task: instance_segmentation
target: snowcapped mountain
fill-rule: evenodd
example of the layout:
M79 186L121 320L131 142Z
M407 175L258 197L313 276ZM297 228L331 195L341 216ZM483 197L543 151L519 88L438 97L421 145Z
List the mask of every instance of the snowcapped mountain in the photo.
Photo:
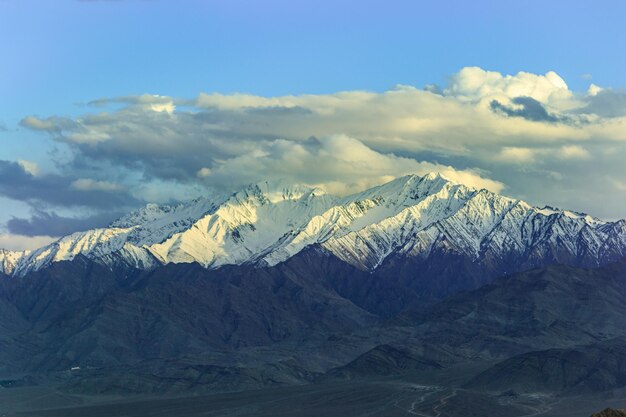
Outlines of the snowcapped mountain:
M533 207L522 201L455 183L438 174L429 174L424 176L409 175L356 194L340 198L326 194L322 189L299 185L263 182L249 186L231 195L202 198L174 206L150 204L115 221L109 227L70 234L49 245L33 251L15 252L0 250L0 272L20 277L58 261L74 259L79 254L107 266L125 266L149 270L163 264L196 262L207 268L244 264L272 266L287 260L311 245L316 245L349 264L366 271L375 270L391 258L401 257L427 259L435 253L451 253L479 263L498 264L504 272L511 263L511 269L556 262L595 267L626 255L626 221L605 222L588 215L559 209Z

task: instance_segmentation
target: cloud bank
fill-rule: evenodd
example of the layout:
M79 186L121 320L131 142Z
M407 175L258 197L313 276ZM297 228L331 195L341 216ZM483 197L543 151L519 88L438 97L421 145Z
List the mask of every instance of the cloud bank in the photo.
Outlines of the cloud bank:
M554 70L542 75L525 72L509 75L470 66L451 76L447 85L422 88L401 85L384 92L346 91L333 94L266 97L247 94L201 94L192 99L149 95L106 98L91 101L92 111L77 118L26 116L20 126L43 134L70 155L69 163L54 172L41 172L35 163L0 161L0 194L33 204L35 217L19 224L25 235L34 230L27 225L40 225L43 211L51 216L55 208L80 207L89 209L91 218L120 207L131 207L153 199L176 199L217 189L228 190L259 180L285 179L325 187L331 192L345 195L408 173L437 171L465 183L522 198L536 204L550 203L610 218L626 217L626 193L618 185L625 181L622 161L626 158L626 95L623 91L591 85L587 92L573 92ZM89 227L89 221L76 227Z

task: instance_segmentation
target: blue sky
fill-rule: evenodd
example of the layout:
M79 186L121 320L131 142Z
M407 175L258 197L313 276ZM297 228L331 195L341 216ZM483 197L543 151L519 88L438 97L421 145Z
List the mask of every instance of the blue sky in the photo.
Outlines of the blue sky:
M422 85L445 82L445 78L463 67L475 65L509 74L522 70L537 73L553 70L560 74L574 90L587 87L589 74L598 85L624 86L623 20L626 15L626 4L621 1L536 1L514 2L492 1L238 1L88 1L0 0L0 51L4 64L0 68L0 123L11 129L26 115L79 114L85 111L81 104L103 97L149 93L190 98L201 92L244 92L262 95L321 93L360 89L383 91L397 84ZM10 155L20 155L40 146L36 137L20 131L20 140L8 143Z
M590 99L583 96L591 83L615 92L618 102L626 82L624 78L626 33L623 22L626 15L626 3L618 1L389 1L70 1L0 0L0 130L0 161L28 160L37 164L42 172L78 179L92 178L103 183L123 183L119 188L134 189L139 181L181 181L180 176L152 176L143 168L132 171L125 159L125 179L116 178L120 156L101 162L84 153L84 146L20 123L25 117L64 117L76 121L85 116L116 111L132 105L123 100L98 107L86 104L100 98L131 97L147 94L192 100L202 93L247 93L258 98L308 94L323 96L342 91L364 90L381 94L400 84L421 88L432 83L445 88L462 68L475 66L507 76L523 71L541 75L554 70L582 104ZM459 154L426 148L395 148L387 143L356 137L374 151L467 169L476 169L504 184L508 193L542 203L548 200L545 195L531 193L532 183L519 185L517 180L498 173L492 162L472 160ZM45 203L5 196L0 211L0 223L42 212L70 216L96 215L93 207ZM504 148L524 148L526 142L536 145L535 139L525 137L522 144L508 141L501 146L503 154L523 155ZM597 209L596 205L563 196L555 203L572 204L578 209ZM621 199L615 198L612 209L602 210L601 215L617 217ZM196 102L178 103L177 110L189 107L193 113L205 109ZM551 111L570 112L566 104L542 102ZM546 173L537 173L527 157L524 173L539 178ZM604 174L592 184L612 178L620 184L619 171ZM183 182L191 193L211 184ZM358 135L345 126L328 134ZM562 132L563 146L574 146L572 137ZM88 157L93 173L78 163ZM143 200L133 191L133 204ZM314 132L301 132L304 139ZM583 150L590 152L597 141ZM271 132L281 138L282 131ZM128 178L140 178L132 184Z
M591 74L598 85L622 86L626 56L623 52L625 3L620 1L471 1L238 1L67 1L3 0L0 4L0 50L2 54L2 114L8 124L29 113L80 113L75 105L98 97L149 93L186 97L195 96L199 91L244 92L265 95L332 92L359 89L382 91L398 83L417 85L439 83L462 67L475 65L508 74L523 70L540 74L554 69L575 89L587 86L582 74Z

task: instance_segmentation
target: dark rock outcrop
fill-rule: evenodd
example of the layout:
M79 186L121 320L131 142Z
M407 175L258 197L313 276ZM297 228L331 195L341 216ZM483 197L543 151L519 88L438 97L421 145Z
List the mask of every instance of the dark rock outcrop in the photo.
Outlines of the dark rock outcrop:
M591 417L626 417L626 409L614 409L608 408L592 415Z

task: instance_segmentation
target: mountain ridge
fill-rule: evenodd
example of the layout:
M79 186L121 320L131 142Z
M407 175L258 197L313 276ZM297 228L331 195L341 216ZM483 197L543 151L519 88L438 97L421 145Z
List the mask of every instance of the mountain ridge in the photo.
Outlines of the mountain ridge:
M196 263L212 269L227 265L273 266L290 258L307 247L318 245L343 261L365 271L374 271L395 258L427 258L440 251L457 254L475 262L498 265L498 273L506 273L553 262L584 266L599 266L618 259L626 253L626 221L606 222L585 214L545 207L534 207L520 200L499 195L484 189L479 190L450 180L439 174L432 173L423 176L409 175L349 196L335 197L318 188L281 182L252 184L230 195L216 195L174 205L149 204L113 222L109 227L74 233L33 251L15 252L0 250L0 272L14 276L22 276L62 260L70 260L80 254L110 267L121 264L140 269L150 269L169 263ZM519 265L508 272L504 266L508 264Z

